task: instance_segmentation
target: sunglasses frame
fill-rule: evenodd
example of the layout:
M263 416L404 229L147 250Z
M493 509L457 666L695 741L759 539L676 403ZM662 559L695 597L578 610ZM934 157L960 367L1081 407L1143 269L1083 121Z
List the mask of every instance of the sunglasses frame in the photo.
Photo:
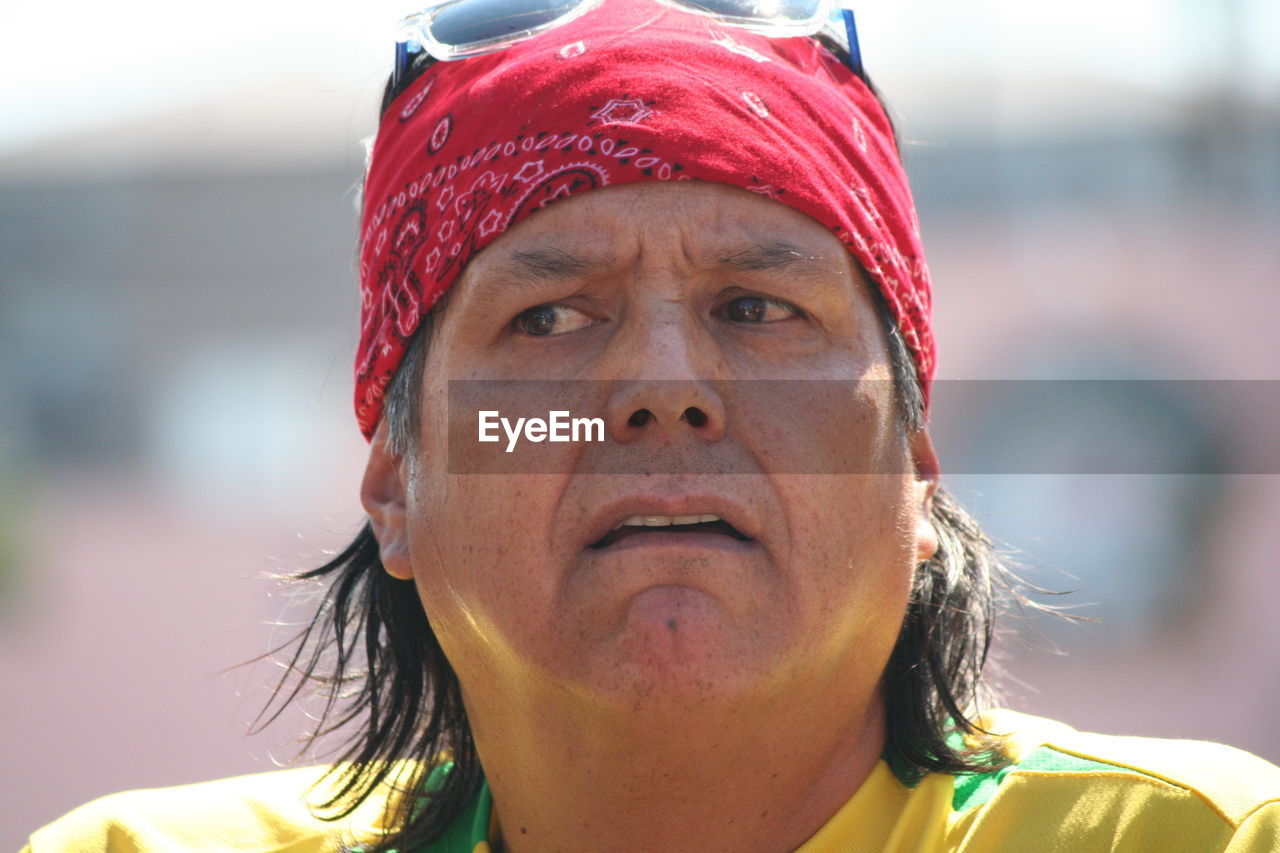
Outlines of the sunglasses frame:
M567 12L543 24L515 33L478 41L461 48L439 42L431 35L431 23L441 10L470 1L466 0L445 0L404 18L398 25L392 83L394 90L399 88L416 56L424 51L439 61L454 61L497 52L547 31L566 24L599 6L605 0L583 0ZM853 11L844 4L849 0L819 0L819 11L811 18L796 22L765 22L758 19L733 17L695 8L682 0L655 0L663 5L700 15L715 21L770 37L828 36L847 51L847 64L856 75L865 80Z

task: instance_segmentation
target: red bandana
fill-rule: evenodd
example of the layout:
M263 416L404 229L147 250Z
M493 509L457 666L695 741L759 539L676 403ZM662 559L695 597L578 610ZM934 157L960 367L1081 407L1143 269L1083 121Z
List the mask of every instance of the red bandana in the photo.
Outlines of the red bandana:
M869 89L812 38L770 39L650 2L610 0L584 17L499 53L433 65L393 102L382 120L366 181L360 247L362 326L355 367L357 419L364 435L371 438L380 417L385 390L421 317L451 285L472 256L513 225L555 200L603 186L643 181L699 179L733 185L775 199L812 217L837 235L884 294L912 353L927 399L936 351L929 324L931 292L913 201L888 120Z

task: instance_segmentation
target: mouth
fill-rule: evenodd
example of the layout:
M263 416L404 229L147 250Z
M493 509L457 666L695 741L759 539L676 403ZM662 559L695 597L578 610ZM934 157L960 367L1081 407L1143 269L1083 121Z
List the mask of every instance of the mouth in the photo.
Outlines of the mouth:
M662 541L671 541L671 534L686 534L717 535L741 542L755 542L752 538L744 534L728 522L713 515L679 517L659 516L634 516L625 520L604 536L589 545L590 548L598 550L607 548L624 539L635 537L661 537Z

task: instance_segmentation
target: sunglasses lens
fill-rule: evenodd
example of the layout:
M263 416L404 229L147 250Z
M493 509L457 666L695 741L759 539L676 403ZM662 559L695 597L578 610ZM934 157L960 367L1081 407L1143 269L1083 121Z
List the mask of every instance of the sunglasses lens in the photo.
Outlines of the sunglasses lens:
M433 9L430 26L431 35L441 44L456 48L482 43L499 43L505 39L516 37L551 23L580 6L582 0L463 0Z
M808 22L817 20L825 7L823 0L682 0L682 4L698 12L730 20L772 22Z

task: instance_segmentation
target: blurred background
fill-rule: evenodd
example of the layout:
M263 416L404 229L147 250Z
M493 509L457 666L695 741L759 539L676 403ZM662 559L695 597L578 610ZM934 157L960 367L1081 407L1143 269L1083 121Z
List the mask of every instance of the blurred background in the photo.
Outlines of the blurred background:
M128 0L109 3L15 4L0 31L0 709L7 796L0 798L0 848L77 804L108 792L260 771L292 756L301 716L246 737L277 671L266 662L235 669L288 636L275 622L297 615L270 576L316 566L363 522L356 496L365 448L352 417L350 365L357 331L354 191L390 59L393 25L411 4L224 1L215 7ZM1271 0L1082 0L1066 5L1005 0L866 0L858 8L865 61L898 119L934 274L941 379L1274 380L1280 375L1280 5ZM1222 740L1280 762L1280 617L1274 537L1280 524L1280 475L1230 462L1241 448L1276 445L1277 421L1197 404L1195 382L1137 395L1113 382L1106 422L1135 449L1210 460L1191 474L1124 475L1071 468L1080 441L1059 434L1042 449L1056 475L981 474L983 453L1053 428L1055 408L1010 398L968 414L968 437L942 437L943 452L980 460L947 482L1045 587L1076 592L1052 600L1099 621L1012 620L999 648L1005 704L1099 731Z

